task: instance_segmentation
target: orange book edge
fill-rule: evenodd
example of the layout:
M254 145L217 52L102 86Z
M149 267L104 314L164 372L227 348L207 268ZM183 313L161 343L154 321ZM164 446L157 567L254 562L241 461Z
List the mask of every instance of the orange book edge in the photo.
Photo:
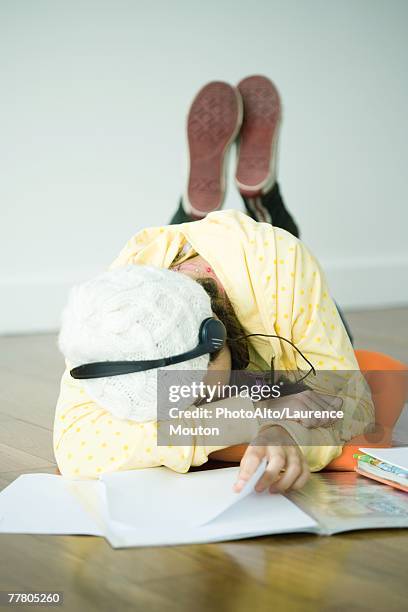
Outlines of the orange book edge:
M408 492L408 486L405 486L399 483L394 482L370 473L364 471L357 468L354 468L356 472L361 475L372 479L382 483L398 489L405 492Z

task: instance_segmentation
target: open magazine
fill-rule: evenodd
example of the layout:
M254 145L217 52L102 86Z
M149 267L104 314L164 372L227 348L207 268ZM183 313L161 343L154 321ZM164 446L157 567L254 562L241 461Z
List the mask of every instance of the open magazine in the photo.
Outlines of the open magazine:
M103 475L99 481L71 480L48 474L31 474L21 476L0 493L0 533L75 534L104 536L114 548L212 542L238 539L263 535L297 532L307 532L325 535L357 529L408 527L408 495L352 473L326 473L314 474L304 490L284 495L254 492L254 486L265 466L261 467L239 495L231 490L238 467L179 474L165 468L126 471Z
M353 472L328 472L316 474L317 478L312 478L306 487L300 491L291 492L288 496L294 503L315 519L318 525L318 534L327 535L353 530L396 527L408 527L408 496L401 492L366 479Z

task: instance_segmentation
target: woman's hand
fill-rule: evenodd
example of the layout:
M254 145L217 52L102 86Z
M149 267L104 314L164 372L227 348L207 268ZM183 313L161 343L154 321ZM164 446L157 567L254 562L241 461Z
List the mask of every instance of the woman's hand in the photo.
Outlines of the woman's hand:
M255 491L262 492L268 488L270 493L286 491L290 489L299 489L305 485L310 475L309 468L300 449L291 436L281 426L273 425L263 429L248 447L241 461L239 473L234 489L237 493L241 491L245 484L255 472L262 460L267 458L267 465L264 473L255 486Z
M316 392L312 390L307 390L296 394L284 396L274 399L268 399L257 402L257 406L269 408L273 410L281 410L283 415L283 410L287 410L289 417L293 420L300 423L308 428L327 427L340 420L339 417L328 417L319 415L322 411L336 413L341 409L343 402L342 398ZM295 418L295 414L300 411L307 411L308 416L299 418Z

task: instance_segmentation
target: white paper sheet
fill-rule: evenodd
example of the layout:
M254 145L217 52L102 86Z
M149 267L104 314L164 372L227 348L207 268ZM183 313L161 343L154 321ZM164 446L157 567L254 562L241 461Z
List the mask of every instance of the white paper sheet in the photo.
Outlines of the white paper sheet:
M108 522L106 537L113 547L154 546L200 543L234 540L262 535L302 532L315 532L319 528L315 521L286 498L279 495L271 495L267 493L259 494L254 493L229 509L219 517L203 526L173 525L169 528L163 524L144 529L126 526L122 523Z
M0 494L0 533L63 534L93 535L98 536L103 535L103 530L100 523L92 510L92 500L98 499L97 488L102 485L97 481L78 481L65 479L60 476L36 473L21 475L5 489ZM86 505L90 510L85 510Z
M317 523L284 496L254 493L253 488L262 470L262 466L240 494L233 493L232 488L238 468L179 474L165 468L128 471L106 475L99 481L80 481L47 474L31 474L21 476L0 493L0 533L77 534L105 536L113 547L152 546L226 540L266 534L316 530Z
M165 468L145 470L118 473L101 477L105 487L105 521L107 525L107 538L113 546L118 547L211 542L267 534L315 530L318 524L294 504L282 495L254 492L254 487L264 468L262 464L241 493L237 494L231 490L239 468L230 468L185 474L177 474Z
M374 457L375 459L389 463L399 468L404 470L408 470L408 447L395 447L393 448L387 448L383 449L379 448L360 448L359 450Z
M256 483L264 471L267 462L263 461L240 493L234 492L232 488L238 473L238 467L179 474L165 468L146 469L107 474L100 476L106 488L107 518L131 526L142 528L162 524L199 526L209 522L253 492Z

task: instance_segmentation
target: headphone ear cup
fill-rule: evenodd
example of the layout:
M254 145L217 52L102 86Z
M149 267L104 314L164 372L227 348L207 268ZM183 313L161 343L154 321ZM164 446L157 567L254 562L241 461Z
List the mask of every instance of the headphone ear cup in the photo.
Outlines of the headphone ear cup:
M208 347L210 353L217 351L223 348L226 342L227 336L226 328L220 320L213 317L211 317L204 320L200 326L199 337L199 343Z

